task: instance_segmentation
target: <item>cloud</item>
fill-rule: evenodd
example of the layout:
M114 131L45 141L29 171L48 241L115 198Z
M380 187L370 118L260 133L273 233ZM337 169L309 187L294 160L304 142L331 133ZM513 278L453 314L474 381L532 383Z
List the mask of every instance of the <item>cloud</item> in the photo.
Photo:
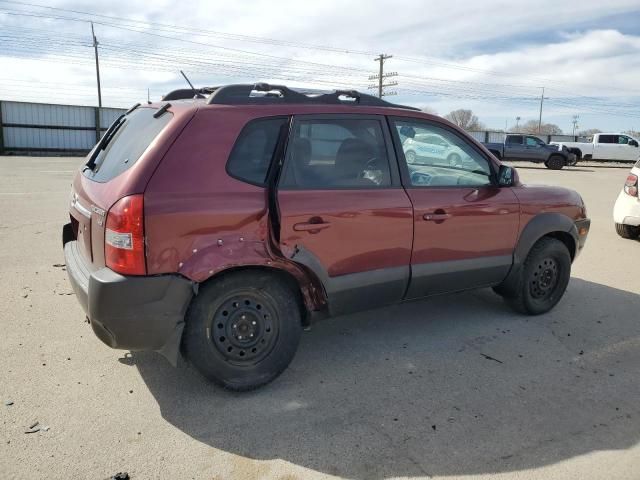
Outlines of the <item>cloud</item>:
M628 118L625 103L639 106L640 50L640 22L625 21L640 16L637 0L565 2L542 0L535 3L491 0L484 2L410 1L394 4L380 0L349 2L317 2L302 4L298 1L283 0L275 7L273 1L231 2L191 2L176 9L173 1L116 0L102 3L58 1L50 6L171 25L189 25L189 30L122 22L104 17L96 17L105 99L122 106L144 97L149 87L153 98L184 83L178 71L184 68L196 84L207 85L239 81L272 80L320 88L351 86L366 90L369 75L377 70L372 55L381 51L395 55L386 68L399 71L398 101L431 106L443 114L454 108L472 107L484 121L502 126L504 117L536 115L540 85L548 87L548 113L565 119L575 110L585 116L600 116L605 126ZM88 23L8 15L4 3L0 7L0 26L5 36L0 41L0 97L31 96L49 82L70 89L51 91L49 101L95 103L95 75ZM294 48L288 42L328 46L370 54L347 54L320 49ZM41 14L85 18L82 14L43 9ZM246 37L276 38L279 42L271 43ZM217 31L245 36L232 38ZM594 103L584 97L599 97Z

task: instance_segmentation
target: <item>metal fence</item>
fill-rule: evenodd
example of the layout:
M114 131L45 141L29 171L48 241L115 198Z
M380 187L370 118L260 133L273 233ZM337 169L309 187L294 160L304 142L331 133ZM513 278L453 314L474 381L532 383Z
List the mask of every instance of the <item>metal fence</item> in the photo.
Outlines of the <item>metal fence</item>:
M0 101L0 155L85 155L95 144L113 121L126 110L122 109L20 102L10 101Z
M125 113L124 109L49 104L8 101L0 101L0 155L85 155L97 142L106 129L120 114ZM488 131L468 132L477 140L483 142L503 142L506 132ZM548 143L552 141L582 141L583 137L567 135L537 135Z
M468 133L480 142L490 143L491 142L500 143L504 142L507 132L491 131L475 131ZM532 134L535 136L543 140L547 143L554 142L573 142L586 141L586 137L583 137L575 135L544 135ZM509 134L533 135L529 133L523 133L509 132Z

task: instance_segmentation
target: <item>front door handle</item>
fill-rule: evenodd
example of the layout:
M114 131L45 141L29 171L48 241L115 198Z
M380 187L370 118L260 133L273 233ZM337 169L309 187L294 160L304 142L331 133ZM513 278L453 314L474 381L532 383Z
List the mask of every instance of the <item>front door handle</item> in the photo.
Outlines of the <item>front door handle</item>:
M435 212L431 213L427 213L423 215L423 219L426 221L433 221L437 223L440 223L450 218L452 214L448 214L441 210L436 210Z
M308 222L298 223L293 226L294 231L307 231L315 233L316 232L330 227L332 225L328 222L320 222L316 223Z

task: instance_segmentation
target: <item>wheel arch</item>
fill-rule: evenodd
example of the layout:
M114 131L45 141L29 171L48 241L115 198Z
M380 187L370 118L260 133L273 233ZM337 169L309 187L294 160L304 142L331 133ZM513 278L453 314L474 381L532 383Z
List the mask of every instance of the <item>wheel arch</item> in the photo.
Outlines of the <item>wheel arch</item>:
M563 214L555 212L545 212L537 215L531 219L523 229L518 240L514 253L514 264L521 264L527 256L532 247L542 238L546 236L558 239L566 245L571 255L572 260L574 260L577 249L578 236L576 227L572 219Z
M503 159L501 153L497 150L492 149L488 149L488 151L492 154L499 160Z
M580 148L576 147L571 147L567 149L570 153L574 153L577 157L578 160L582 159L582 152Z
M310 322L311 312L315 310L316 306L314 302L305 292L300 280L291 272L285 269L276 266L258 265L238 265L228 267L218 271L199 284L199 287L217 281L226 276L236 274L243 272L263 272L277 278L289 287L296 297L296 302L299 306L303 325L308 325Z
M571 257L572 263L575 258L578 246L578 236L577 229L572 219L560 213L554 212L545 212L537 215L529 221L522 231L514 250L513 261L512 267L500 287L507 296L518 289L519 285L520 272L523 264L529 253L535 244L544 238L553 238L562 242L568 249Z

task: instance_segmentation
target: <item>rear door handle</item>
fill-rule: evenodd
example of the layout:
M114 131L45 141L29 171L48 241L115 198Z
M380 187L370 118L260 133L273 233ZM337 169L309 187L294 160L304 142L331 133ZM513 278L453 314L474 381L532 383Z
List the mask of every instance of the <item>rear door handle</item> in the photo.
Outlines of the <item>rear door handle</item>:
M307 222L302 223L298 223L293 226L294 231L319 231L327 228L332 225L328 222L315 223Z
M450 218L451 214L440 212L434 213L436 212L432 213L427 213L423 215L423 219L426 221L442 222Z

